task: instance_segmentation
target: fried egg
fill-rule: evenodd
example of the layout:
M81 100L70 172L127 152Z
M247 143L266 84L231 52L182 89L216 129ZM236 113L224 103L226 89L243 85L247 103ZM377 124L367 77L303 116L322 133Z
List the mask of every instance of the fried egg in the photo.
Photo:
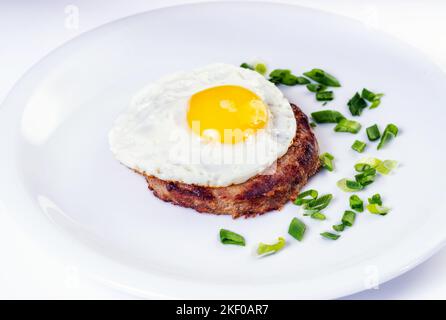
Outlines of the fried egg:
M181 72L162 78L143 89L133 98L128 109L117 118L109 134L110 148L115 157L126 166L137 171L163 180L174 181L203 186L220 187L241 183L256 175L265 173L267 168L271 169L276 160L287 152L296 132L296 122L290 104L279 89L257 72L227 64L218 63L187 72Z

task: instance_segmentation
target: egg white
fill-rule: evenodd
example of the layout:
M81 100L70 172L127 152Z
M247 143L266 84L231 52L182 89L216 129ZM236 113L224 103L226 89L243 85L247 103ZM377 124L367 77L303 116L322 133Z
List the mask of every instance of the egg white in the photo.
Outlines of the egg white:
M117 118L109 134L109 141L112 153L123 164L138 171L164 180L175 181L204 186L221 187L241 183L258 174L262 173L287 151L294 137L296 130L296 121L289 103L277 87L257 72L227 64L213 64L187 72L182 72L165 77L141 90L133 99L128 109ZM192 95L202 90L219 85L238 85L250 90L259 96L268 106L268 122L266 126L244 141L236 144L223 144L219 142L209 142L191 131L187 122L188 101ZM268 174L273 172L268 169Z

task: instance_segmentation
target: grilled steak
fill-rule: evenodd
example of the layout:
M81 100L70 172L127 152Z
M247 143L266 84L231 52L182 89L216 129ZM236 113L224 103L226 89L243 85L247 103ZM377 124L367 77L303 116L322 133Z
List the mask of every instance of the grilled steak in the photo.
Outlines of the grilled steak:
M242 183L225 187L206 187L159 179L153 176L144 175L148 183L149 189L153 191L154 195L163 200L180 206L192 208L199 212L232 215L233 219L241 216L248 217L256 216L272 210L279 209L290 200L294 200L303 186L307 183L308 178L315 174L320 166L317 141L309 125L307 116L296 106L291 104L297 123L296 133L292 143L286 153L275 162L276 168L271 174L259 174Z

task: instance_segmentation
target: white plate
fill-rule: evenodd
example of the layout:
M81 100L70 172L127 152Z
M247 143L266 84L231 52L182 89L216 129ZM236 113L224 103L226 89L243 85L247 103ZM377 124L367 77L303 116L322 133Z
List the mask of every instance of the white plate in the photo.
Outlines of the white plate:
M0 196L7 208L42 244L99 280L145 297L194 298L333 298L353 293L401 274L430 256L444 243L446 218L442 204L445 196L443 163L446 155L443 143L446 112L443 106L446 78L435 66L410 47L354 21L313 10L292 6L261 3L215 3L173 7L144 13L109 24L82 36L56 50L37 65L17 84L2 108L0 118ZM309 226L304 242L297 242L287 235L288 224L298 211L296 206L289 204L280 212L273 212L254 219L237 219L198 214L191 210L164 203L149 193L144 180L118 163L108 150L107 134L113 120L127 105L132 95L145 84L171 72L185 70L215 62L239 63L259 58L269 62L271 68L286 67L298 74L314 67L323 68L337 76L344 86L335 90L336 100L323 108L303 86L284 89L287 96L307 113L324 108L334 108L348 114L346 103L355 92L365 87L385 93L381 106L374 110L366 110L359 120L365 127L378 122L382 128L391 121L401 127L401 135L379 153L371 143L365 154L401 161L402 165L393 176L383 177L360 194L363 199L378 191L393 210L385 217L362 213L353 228L346 230L338 241L323 240L318 234L338 222L344 210L348 208L348 195L339 191L335 184L338 179L354 175L352 165L362 156L349 149L355 139L367 140L364 131L357 135L334 133L331 125L321 125L315 129L322 149L336 155L336 172L320 172L307 186L325 193L334 193L335 200L325 211L329 218L325 223L303 218ZM287 247L276 255L261 259L255 258L252 253L257 242L273 240L284 235L288 241ZM242 233L248 241L245 248L220 245L217 232L221 227Z

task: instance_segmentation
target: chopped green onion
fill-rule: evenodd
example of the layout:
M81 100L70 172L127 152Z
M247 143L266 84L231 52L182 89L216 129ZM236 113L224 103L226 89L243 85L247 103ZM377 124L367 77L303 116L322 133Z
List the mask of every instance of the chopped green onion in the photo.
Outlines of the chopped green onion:
M301 205L310 201L313 199L315 199L318 197L318 193L316 190L312 189L305 191L300 193L294 201L294 204L299 205Z
M221 243L226 244L230 244L242 246L245 246L245 241L244 237L238 234L231 231L225 229L221 229L219 235L220 233L220 239Z
M356 93L348 102L347 104L351 113L353 116L357 116L361 115L363 108L364 110L367 106L367 104L366 101L358 94L360 93Z
M381 136L379 129L376 123L375 125L371 126L366 129L366 131L368 138L370 141L374 141L378 140Z
M373 101L370 107L370 109L374 109L378 107L380 105L381 101L380 99L377 99Z
M385 129L382 136L377 148L379 150L393 138L397 136L399 131L397 126L393 124L388 124Z
M359 183L356 181L346 179L342 179L337 182L337 186L342 190L346 192L353 192L358 191L363 189L363 186Z
M320 212L316 212L312 214L311 213L311 218L318 220L325 220L326 218L326 216Z
M338 80L333 76L323 70L315 68L310 71L304 73L304 75L313 80L321 84L328 86L335 87L339 87L341 86Z
M392 124L388 124L385 129L384 132L385 133L386 131L391 133L396 137L398 134L399 129L398 128L396 125Z
M299 85L303 85L309 83L309 80L303 77L300 77L292 75L287 75L282 79L281 84L287 85L290 86Z
M297 76L297 84L300 85L304 85L310 83L310 82L307 78L299 76L298 78Z
M263 63L256 63L254 66L254 70L263 75L265 75L267 70L267 68L265 64Z
M319 209L308 209L304 211L303 216L311 216L311 215L321 211L317 210Z
M376 175L376 169L372 168L368 169L359 174L355 175L355 180L364 187L374 182Z
M363 172L371 168L372 168L369 164L361 163L356 163L354 167L357 172Z
M335 132L347 132L355 134L359 132L361 128L361 124L355 121L346 119L345 118L340 120L334 129Z
M375 194L370 198L368 198L369 205L370 204L376 204L381 206L382 204L382 200L380 194Z
M336 240L341 236L339 235L328 232L324 232L319 235L323 236L325 238L332 240Z
M361 95L361 97L369 101L369 102L373 102L374 99L376 95L372 92L365 88L363 88Z
M333 91L323 91L321 92L317 92L316 95L316 100L319 101L330 101L334 99L333 95Z
M381 98L384 94L381 93L377 94L374 93L365 88L362 90L361 97L367 100L372 103L370 107L370 109L373 109L379 106L381 102Z
M278 240L278 242L274 244L269 244L259 243L259 245L257 249L257 254L260 255L267 255L275 253L282 249L283 249L286 243L285 239L281 237L279 237Z
M386 215L390 210L390 208L386 207L376 204L368 204L367 207L368 211L373 214Z
M362 165L368 165L373 168L376 168L382 161L380 159L374 158L363 158L365 159L361 159L357 164L357 165L361 164Z
M377 147L378 151L380 149L391 140L393 136L392 134L388 132L384 132L379 143Z
M328 170L329 171L333 171L334 169L334 165L332 160L334 160L334 156L328 153L324 153L319 157L321 162L322 167Z
M306 86L309 91L312 92L319 92L323 91L328 87L326 86L321 84L311 83L313 84L309 84Z
M290 70L286 69L276 69L271 72L269 81L270 81L276 84L282 84L290 86L307 84L311 82L310 81L304 77L299 77L292 74Z
M302 240L306 229L306 225L303 222L296 218L293 218L289 226L288 233L297 240L300 241Z
M343 215L342 220L341 220L344 225L347 226L351 227L354 223L356 215L356 213L352 211L348 210L346 211L345 211Z
M274 69L269 75L270 79L268 80L276 84L279 84L286 75L290 75L291 73L291 71L290 70L282 69Z
M376 168L377 171L382 174L385 175L389 174L390 172L398 166L398 162L394 160L385 160L381 162Z
M369 175L367 176L357 175L361 177L356 177L358 183L362 185L364 187L374 182L375 180L376 175Z
M253 70L254 70L254 67L251 65L247 63L243 63L239 66L242 68Z
M318 111L311 113L311 115L313 119L316 123L337 123L341 121L341 120L346 118L340 113L340 112L332 110L321 110L323 111Z
M354 150L360 153L362 153L364 150L366 146L366 143L358 140L355 140L355 141L351 147Z
M305 203L304 209L317 210L321 210L327 207L331 201L333 197L332 194L326 194L316 199L310 200L309 202Z
M376 108L380 105L381 101L381 97L385 95L381 93L379 94L375 94L374 100L373 101L370 107L370 109L372 109Z
M363 212L364 209L363 200L356 195L352 195L349 200L350 205L351 209L355 210L359 212Z
M340 232L344 231L345 227L345 226L342 222L341 224L335 225L332 226L333 230L338 231L336 232Z
M316 123L312 121L311 123L310 121L310 126L313 128L317 127L317 124Z

